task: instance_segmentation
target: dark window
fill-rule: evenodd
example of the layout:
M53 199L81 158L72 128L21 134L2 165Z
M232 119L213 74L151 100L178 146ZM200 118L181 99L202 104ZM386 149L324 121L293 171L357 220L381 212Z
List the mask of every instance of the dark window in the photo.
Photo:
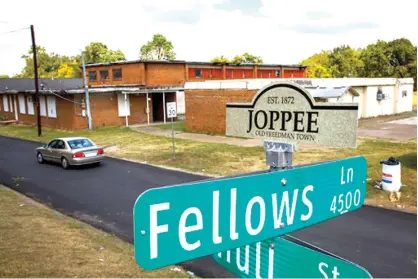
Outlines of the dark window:
M60 149L65 149L65 144L62 140L58 140L56 144L53 148Z
M58 141L56 140L54 140L52 141L48 144L49 149L50 148L55 148L56 145Z
M95 71L90 71L89 74L89 80L92 81L96 81L97 79L97 72Z
M195 76L196 78L200 78L201 77L202 71L201 69L196 69L195 72Z
M407 91L405 90L403 91L402 92L402 97L406 97L407 95Z
M276 70L275 75L277 76L275 77L280 77L280 70Z
M93 147L93 143L87 139L76 139L78 140L74 140L68 141L68 145L69 145L71 149L77 149L87 147Z
M103 80L108 80L108 70L101 70L100 73L100 79Z
M120 68L118 69L114 69L112 70L113 80L121 80L122 78L122 69Z

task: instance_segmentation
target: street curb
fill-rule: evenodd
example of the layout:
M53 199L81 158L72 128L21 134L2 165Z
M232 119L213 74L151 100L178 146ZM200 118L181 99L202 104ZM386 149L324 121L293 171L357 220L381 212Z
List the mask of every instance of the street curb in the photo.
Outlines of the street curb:
M376 208L383 209L391 211L398 211L404 213L412 214L413 215L417 215L417 212L412 212L407 210L407 209L395 207L390 207L380 206L367 201L365 201L364 204L364 206L372 207Z

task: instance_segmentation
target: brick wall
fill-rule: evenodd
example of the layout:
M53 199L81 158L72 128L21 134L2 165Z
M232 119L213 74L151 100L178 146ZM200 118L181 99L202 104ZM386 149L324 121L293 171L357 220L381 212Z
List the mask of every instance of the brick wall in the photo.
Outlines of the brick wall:
M57 117L53 118L46 116L41 116L41 121L42 125L53 128L57 129L72 130L74 111L74 106L73 102L69 101L56 97L56 111ZM30 121L36 123L36 116L30 116ZM66 96L67 99L72 100L72 96ZM48 105L46 101L46 110L48 113Z
M185 64L166 64L150 63L146 65L146 86L183 86L185 82L186 74L185 68Z
M225 134L226 114L226 103L232 103L251 102L253 97L257 91L253 90L238 89L236 90L231 89L213 90L185 90L186 118L186 129L195 132L208 132L221 134Z
M91 112L93 120L93 127L98 128L108 126L114 126L125 125L125 116L119 116L118 109L118 97L116 93L107 93L105 94L91 94L90 97ZM141 94L135 95L131 94L129 98L130 98L130 116L128 116L128 121L129 125L134 124L147 123L146 104L146 98L145 94ZM150 120L152 123L152 105L150 101L149 105L150 111Z
M89 86L96 87L94 86L114 85L145 84L145 78L144 63L136 63L134 64L128 64L105 66L101 66L89 67L86 69L87 75L89 82ZM122 79L115 79L113 76L113 69L122 69ZM100 70L108 70L108 80L101 80ZM97 79L94 81L89 80L89 72L96 72ZM83 78L84 81L84 75Z
M209 63L205 64L165 63L145 62L132 63L115 65L93 66L87 67L87 77L90 71L96 72L97 81L93 81L89 80L89 86L124 85L136 85L141 84L149 86L183 86L186 80L193 81L252 78L276 78L276 72L280 72L280 77L288 77L301 78L306 76L305 69L291 68L259 65L249 66L238 65L230 66L225 65L221 66ZM118 80L113 77L113 69L122 69L122 78ZM108 80L101 80L100 70L108 70ZM196 78L196 70L200 70L201 76Z
M73 124L74 106L72 102L56 97L56 112L57 118L49 117L47 112L47 116L41 116L41 125L47 127L56 129L73 130ZM24 94L25 106L25 113L21 113L20 110L19 102L16 103L18 114L18 122L24 124L33 125L37 125L36 107L34 104L34 115L28 114L28 109L27 102L28 94ZM13 98L19 99L16 94L12 95L8 94L9 104L9 112L4 112L3 103L3 97L1 95L1 108L0 115L4 115L10 120L15 120L15 109L13 103ZM45 97L45 104L46 110L48 113L48 104ZM73 100L73 96L66 96L66 99ZM10 111L11 106L13 106L13 112Z

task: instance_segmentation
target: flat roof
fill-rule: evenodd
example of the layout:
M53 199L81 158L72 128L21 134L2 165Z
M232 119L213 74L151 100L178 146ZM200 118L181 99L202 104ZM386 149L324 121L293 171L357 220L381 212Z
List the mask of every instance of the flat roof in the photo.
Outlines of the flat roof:
M241 67L249 66L270 67L278 67L301 68L306 68L306 65L294 64L266 64L244 63L239 64L229 63L220 63L192 61L178 60L123 60L125 61L108 62L104 63L100 63L86 64L86 68L90 67L103 66L119 65L130 64L144 63L167 64L178 64L201 65L211 65L216 66L223 65Z
M39 91L51 91L58 92L64 90L81 88L83 87L81 78L39 78ZM33 78L0 78L0 93L21 93L26 92L35 91L35 84Z

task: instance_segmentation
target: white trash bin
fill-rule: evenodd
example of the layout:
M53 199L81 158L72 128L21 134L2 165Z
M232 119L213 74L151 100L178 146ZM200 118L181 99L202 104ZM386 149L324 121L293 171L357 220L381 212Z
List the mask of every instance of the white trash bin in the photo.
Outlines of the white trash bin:
M398 159L396 159L392 157L389 158L389 159L381 161L382 167L382 189L386 191L393 192L399 192L400 189L402 185L401 180L401 164Z

